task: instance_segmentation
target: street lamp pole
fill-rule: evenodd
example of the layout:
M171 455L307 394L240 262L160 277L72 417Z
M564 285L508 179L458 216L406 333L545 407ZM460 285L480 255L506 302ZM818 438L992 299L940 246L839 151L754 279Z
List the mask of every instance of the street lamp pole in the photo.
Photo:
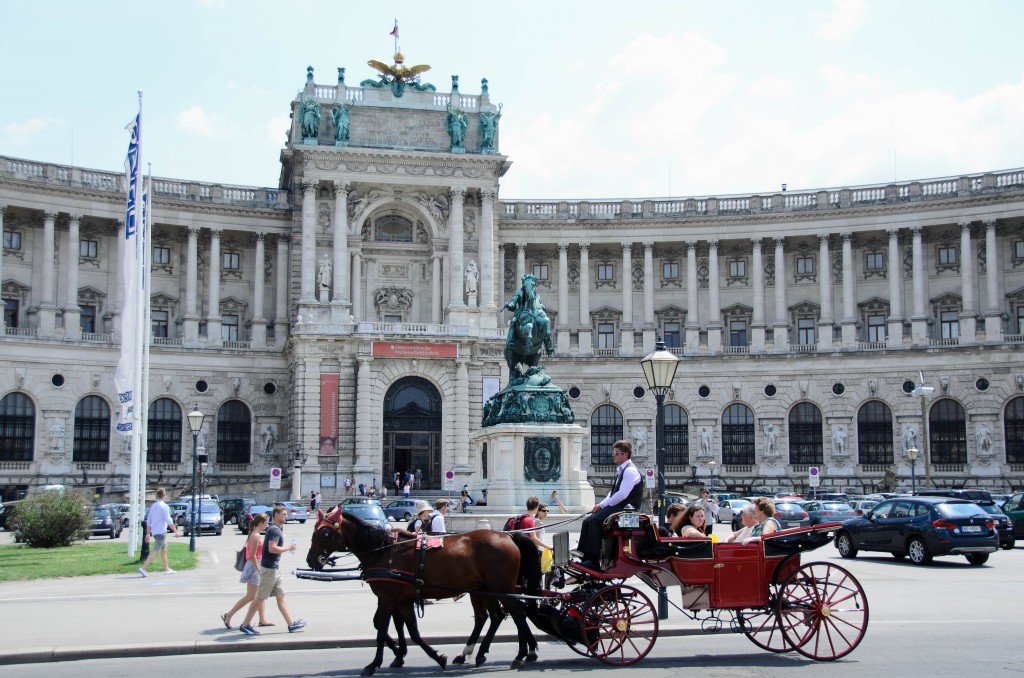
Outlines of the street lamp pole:
M911 463L912 487L912 495L916 494L916 461L920 451L915 447L911 447L906 450L906 454Z
M656 438L658 509L658 525L664 527L666 522L665 475L664 399L670 389L679 361L678 357L667 350L664 342L659 335L657 340L655 350L643 358L641 362L649 388L656 398ZM668 601L665 587L659 587L658 608L659 619L668 619Z
M715 460L708 461L708 465L710 472L709 482L708 487L709 491L712 491L714 486L714 471L716 464Z
M923 457L925 468L925 487L932 487L930 468L929 449L928 441L929 437L926 401L926 396L934 394L935 389L924 385L923 371L919 372L920 380L917 386L911 392L912 395L920 397L921 401L922 432L921 443L924 452Z
M188 419L193 438L192 481L192 495L191 514L190 537L189 549L193 552L196 550L196 519L197 499L196 495L198 467L198 435L201 429L205 415L198 410L198 405L196 404L192 412L188 413Z
M197 503L198 507L198 515L199 523L193 522L193 527L192 531L197 537L201 538L202 517L202 505L205 494L206 480L205 476L208 465L206 454L201 455L199 464L200 468L200 481L199 498Z

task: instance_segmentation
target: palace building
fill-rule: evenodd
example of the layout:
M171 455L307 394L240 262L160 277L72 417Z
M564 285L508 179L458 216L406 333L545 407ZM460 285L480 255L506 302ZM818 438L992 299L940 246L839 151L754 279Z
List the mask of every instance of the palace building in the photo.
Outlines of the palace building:
M436 91L397 62L393 70L358 86L315 83L312 70L291 105L292 124L274 189L155 178L151 262L152 335L148 385L147 481L180 488L191 482L192 437L185 414L197 406L207 417L199 441L209 456L208 483L223 489L265 486L270 468L301 469L299 493L339 494L345 478L378 486L396 471L421 471L424 489L488 487L488 455L474 444L486 399L509 381L503 353L509 315L502 307L531 272L550 317L555 354L541 361L554 384L567 389L576 422L586 430L580 464L596 484L612 478L611 442L632 439L640 466L655 466L655 404L638 363L660 336L681 361L666 407L665 460L670 488L695 481L752 492L807 489L809 469L819 469L822 487L864 492L892 474L909 489L912 467L918 482L1006 490L1024 482L1024 169L870 185L744 195L535 202L497 195L512 162L500 150L501 113L483 81L480 95ZM118 407L113 381L122 333L123 174L0 156L0 277L4 307L0 336L0 494L7 501L33 487L57 483L120 496L129 486L129 439L113 431Z

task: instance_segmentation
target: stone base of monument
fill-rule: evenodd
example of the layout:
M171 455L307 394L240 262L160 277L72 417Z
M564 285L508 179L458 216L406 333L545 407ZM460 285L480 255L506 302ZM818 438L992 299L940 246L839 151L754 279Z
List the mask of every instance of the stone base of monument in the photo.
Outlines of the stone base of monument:
M557 490L559 499L571 514L589 511L595 505L595 494L581 465L582 441L587 429L575 424L530 422L499 424L483 428L472 436L472 443L485 455L488 473L488 513L524 513L526 498L537 495L543 503L548 503L552 491ZM548 522L553 523L559 519L558 508L553 508Z

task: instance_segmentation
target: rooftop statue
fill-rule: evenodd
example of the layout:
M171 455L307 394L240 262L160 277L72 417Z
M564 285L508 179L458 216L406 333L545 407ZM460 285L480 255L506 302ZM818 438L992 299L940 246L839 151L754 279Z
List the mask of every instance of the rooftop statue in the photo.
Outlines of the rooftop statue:
M353 107L353 103L347 102L332 109L332 118L335 129L335 140L339 142L345 142L349 141L350 129L349 109Z
M447 112L445 120L445 125L451 140L451 146L453 150L463 148L465 133L469 125L467 114L457 109L452 109L450 102L447 107Z
M497 124L500 119L502 104L499 104L497 113L487 110L481 111L478 121L481 151L485 153L494 151L494 141Z
M430 70L431 66L427 65L418 65L410 67L404 67L404 57L400 51L394 55L394 65L390 66L377 60L371 60L367 62L369 66L380 72L379 80L364 80L359 84L364 87L369 86L379 88L390 87L395 97L402 97L407 86L418 91L436 91L435 86L429 83L420 83L420 74Z
M321 105L311 96L307 96L302 102L300 106L300 118L302 130L302 135L304 139L317 139L319 135L321 116Z

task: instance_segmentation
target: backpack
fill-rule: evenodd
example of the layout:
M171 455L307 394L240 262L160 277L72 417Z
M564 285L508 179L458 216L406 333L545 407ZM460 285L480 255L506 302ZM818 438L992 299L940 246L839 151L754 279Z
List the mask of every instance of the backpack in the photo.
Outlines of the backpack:
M503 526L503 531L508 532L522 529L521 525L528 515L526 513L513 517L509 518Z

